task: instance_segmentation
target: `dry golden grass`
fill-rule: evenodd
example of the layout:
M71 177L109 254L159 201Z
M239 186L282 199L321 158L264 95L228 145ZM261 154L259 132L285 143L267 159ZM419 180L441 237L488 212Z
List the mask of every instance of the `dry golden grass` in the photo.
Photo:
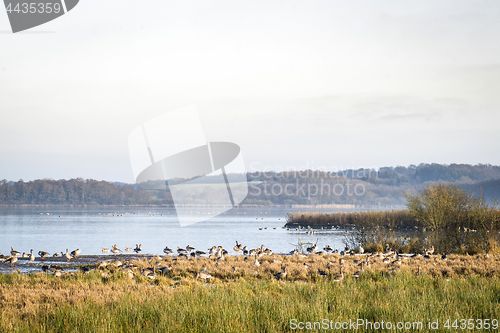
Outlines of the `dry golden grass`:
M402 313L391 309L408 307L408 302L425 302L418 306L408 308L410 318L428 318L430 309L439 309L446 315L451 301L466 315L485 314L497 315L499 306L494 295L500 291L499 273L500 255L474 256L449 255L447 260L441 260L441 255L429 258L401 259L399 265L394 257L387 263L383 263L384 255L344 256L342 265L338 255L287 256L275 255L258 258L259 266L254 265L255 257L228 257L219 261L205 258L185 259L158 257L124 261L110 260L91 272L66 273L59 278L50 273L0 275L0 331L110 331L192 331L215 332L230 326L245 331L288 331L287 320L310 313L322 313L326 316L354 317L373 312L375 308L380 306L396 320ZM359 262L368 260L370 264L356 280L351 276L360 269ZM340 283L334 282L334 278L343 265L346 278ZM213 276L207 283L196 276L203 270ZM389 293L392 301L379 303L370 307L374 299L380 299ZM284 266L287 270L286 277L278 280L277 276ZM351 308L338 314L334 308L345 309L348 304ZM426 306L426 302L432 303L432 307ZM418 266L421 272L417 277Z

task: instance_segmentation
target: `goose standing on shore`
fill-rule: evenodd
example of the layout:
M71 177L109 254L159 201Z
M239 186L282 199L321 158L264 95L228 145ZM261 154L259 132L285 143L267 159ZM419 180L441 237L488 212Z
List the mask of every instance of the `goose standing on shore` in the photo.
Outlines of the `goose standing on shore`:
M44 251L40 251L42 250L38 251L38 254L42 259L43 260L50 255L48 252Z
M163 249L163 252L168 255L174 252L167 246Z
M361 243L357 243L359 244L358 252L361 254L365 253L364 252L364 249L361 245Z
M14 265L18 260L17 254L15 255L11 255L11 257L5 260L5 263L9 262L11 263L11 267L15 266Z
M35 260L35 256L33 252L35 250L31 249L29 259L30 262L34 262Z
M115 253L114 254L114 255L119 254L124 252L116 247L118 246L116 244L112 246L111 252Z
M12 248L14 247L11 247L11 251L10 252L12 256L17 256L22 254L18 251L16 251Z
M77 249L71 252L71 254L72 256L76 258L81 252L81 250L79 249Z
M188 244L186 247L186 249L189 253L190 252L194 251L196 249L192 247L191 248Z
M66 251L65 257L67 258L67 262L71 262L70 261L73 257L69 252L69 251L67 248Z
M110 250L111 249L102 247L102 253L108 253Z
M143 252L142 251L142 244L137 245L136 243L136 249L135 247L134 252L139 253Z
M235 252L239 252L243 250L242 245L243 244L238 244L238 241L236 241L236 245L233 248Z

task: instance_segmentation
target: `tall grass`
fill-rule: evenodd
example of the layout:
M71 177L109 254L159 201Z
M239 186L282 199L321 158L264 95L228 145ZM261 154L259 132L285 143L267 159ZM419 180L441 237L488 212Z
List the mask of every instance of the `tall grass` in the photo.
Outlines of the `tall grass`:
M304 322L320 321L325 318L333 321L347 321L361 318L374 321L390 321L394 323L402 321L427 323L428 319L443 321L448 318L499 318L500 279L496 278L474 277L447 280L439 277L417 276L407 270L389 277L377 272L368 272L357 280L349 277L341 283L326 279L315 282L291 283L272 280L252 281L239 280L233 283L218 283L214 284L196 283L181 285L173 289L162 284L139 283L125 278L105 282L96 274L69 279L56 279L49 276L40 276L1 278L1 291L11 287L23 295L37 294L36 303L30 304L29 296L24 300L18 299L11 293L0 293L0 332L135 332L139 331L160 332L290 332L290 320L295 319ZM447 331L440 328L437 332Z
M338 255L285 256L275 255L259 258L261 265L257 266L242 257L231 257L217 264L211 259L180 260L161 258L130 260L120 268L112 264L88 273L64 274L60 277L43 274L18 274L0 275L0 332L134 332L138 331L167 332L290 332L290 320L307 321L318 321L324 318L335 321L345 321L361 318L374 321L424 321L428 319L497 318L500 313L500 263L499 256L466 256L452 255L445 261L439 257L408 259L399 264L383 262L381 255L370 256L371 265L356 280L352 276L359 268L359 256L344 256L344 263L340 264ZM151 280L140 274L147 268L171 267L168 272ZM208 284L194 278L203 266L213 277ZM341 266L345 267L345 279L341 282L333 281ZM289 274L281 280L275 277L284 265ZM132 277L125 273L128 269L134 272ZM325 272L324 277L318 274L319 268ZM420 266L420 275L415 274Z

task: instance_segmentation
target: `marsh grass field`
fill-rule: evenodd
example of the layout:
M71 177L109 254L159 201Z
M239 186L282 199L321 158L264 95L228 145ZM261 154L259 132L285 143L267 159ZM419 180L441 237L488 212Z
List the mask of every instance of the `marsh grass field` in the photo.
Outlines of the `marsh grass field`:
M429 258L399 259L384 264L382 254L345 256L342 264L338 255L282 256L277 254L258 258L259 266L255 265L255 257L228 257L218 262L206 258L186 259L159 257L126 260L122 258L92 265L90 271L67 272L57 276L51 273L21 274L15 273L0 275L0 332L278 332L301 331L291 329L291 320L314 323L327 319L334 323L362 319L369 321L400 322L422 322L424 332L429 321L439 320L439 332L454 331L443 326L447 319L498 319L500 312L500 255L474 256L450 255L447 261L436 255ZM369 259L370 265L353 277L359 269L358 262ZM357 329L332 329L332 331L371 331L362 327ZM341 281L335 281L342 265L345 275ZM284 266L288 274L279 276ZM200 276L200 272L205 272L212 277Z

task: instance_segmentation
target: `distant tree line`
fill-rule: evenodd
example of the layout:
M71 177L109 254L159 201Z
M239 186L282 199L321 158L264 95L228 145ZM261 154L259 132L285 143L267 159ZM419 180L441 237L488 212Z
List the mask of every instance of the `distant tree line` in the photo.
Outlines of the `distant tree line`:
M139 190L130 185L115 185L105 181L77 178L68 180L55 180L49 179L37 180L26 182L22 180L10 184L5 180L0 181L0 204L9 205L147 205L161 202L161 199L155 198L151 192Z
M486 200L491 201L500 198L500 167L488 165L458 165L421 164L407 167L384 167L377 171L368 169L346 170L334 172L311 170L276 172L258 172L246 173L249 184L249 194L241 205L313 205L346 204L369 206L402 206L406 203L403 193L416 194L427 186L440 182L451 183L477 195L483 195ZM7 205L17 204L58 205L173 205L169 188L164 181L148 184L139 184L140 187L124 184L115 184L104 181L78 179L60 180L45 179L26 182L21 180L17 182L8 182L4 180L0 182L0 204ZM208 184L219 180L220 177L198 179ZM178 179L168 183L172 185L186 181ZM196 183L197 179L193 179L189 183Z

